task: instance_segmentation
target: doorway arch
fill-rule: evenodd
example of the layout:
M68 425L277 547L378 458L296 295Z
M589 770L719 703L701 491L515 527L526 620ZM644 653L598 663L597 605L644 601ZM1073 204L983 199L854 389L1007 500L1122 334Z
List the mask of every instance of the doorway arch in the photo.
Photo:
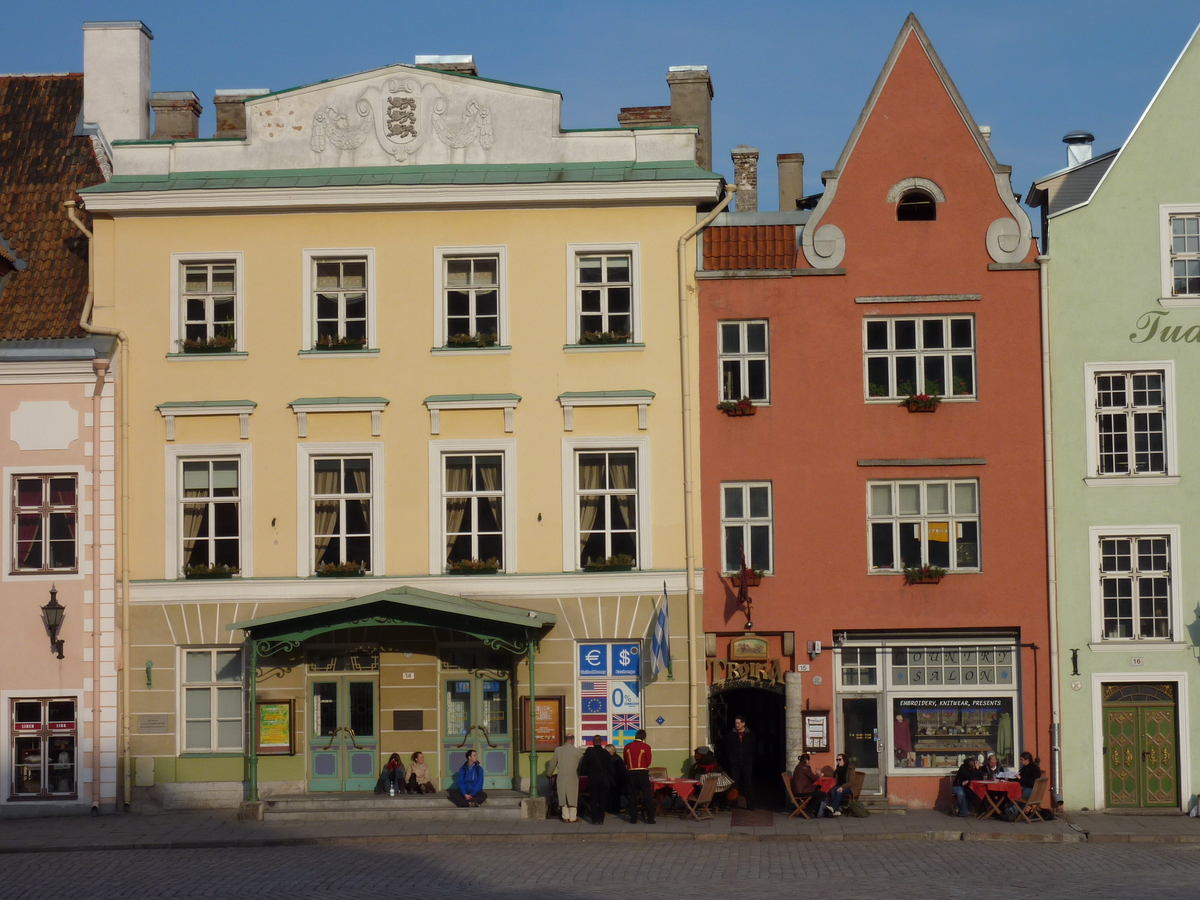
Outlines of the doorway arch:
M785 705L783 685L753 681L729 681L711 687L709 699L709 732L712 745L723 767L727 767L726 737L733 728L735 718L741 715L757 738L754 771L754 788L757 805L761 808L783 809L784 793L779 773L792 769L786 756Z

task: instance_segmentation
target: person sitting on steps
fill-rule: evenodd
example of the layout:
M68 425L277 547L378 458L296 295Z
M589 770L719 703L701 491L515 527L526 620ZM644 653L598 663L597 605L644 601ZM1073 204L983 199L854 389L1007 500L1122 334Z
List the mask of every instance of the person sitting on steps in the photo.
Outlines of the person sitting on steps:
M449 799L458 807L477 807L486 801L488 795L483 791L484 779L484 773L482 767L479 763L477 751L473 749L467 752L466 758L456 775L456 787L449 789L447 793Z
M398 789L402 789L405 781L405 770L398 753L392 753L384 767L384 775L387 784L389 795L394 797Z
M408 778L405 787L406 793L435 793L436 789L430 779L428 768L424 761L424 757L422 751L412 752Z

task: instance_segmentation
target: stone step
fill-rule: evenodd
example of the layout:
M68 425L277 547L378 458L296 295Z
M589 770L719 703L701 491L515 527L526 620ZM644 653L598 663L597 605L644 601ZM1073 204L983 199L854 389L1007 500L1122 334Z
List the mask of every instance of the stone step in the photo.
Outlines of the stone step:
M903 805L891 803L887 798L880 796L864 796L859 799L872 814L883 814L902 815L907 813L907 807Z
M306 820L343 821L367 819L378 820L424 820L439 821L478 820L491 821L520 819L522 815L522 801L526 796L516 791L489 791L486 803L479 808L458 808L443 795L405 796L375 795L371 793L327 794L317 793L294 795L282 795L265 798L263 804L263 818L272 821L302 821Z

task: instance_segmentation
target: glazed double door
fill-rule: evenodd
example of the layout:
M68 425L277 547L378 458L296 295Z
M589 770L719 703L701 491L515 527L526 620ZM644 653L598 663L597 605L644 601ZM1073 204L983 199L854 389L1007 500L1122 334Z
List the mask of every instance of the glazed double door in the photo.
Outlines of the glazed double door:
M442 745L444 764L443 788L453 786L456 774L471 749L476 751L485 776L484 789L512 789L513 742L509 675L485 669L444 674L442 683L443 697L443 726Z
M1120 808L1179 807L1176 711L1173 705L1106 705L1103 710L1105 730L1105 782L1106 806Z
M311 717L308 742L309 764L309 791L368 791L374 789L378 776L378 748L377 679L354 675L314 678L309 681L309 698Z

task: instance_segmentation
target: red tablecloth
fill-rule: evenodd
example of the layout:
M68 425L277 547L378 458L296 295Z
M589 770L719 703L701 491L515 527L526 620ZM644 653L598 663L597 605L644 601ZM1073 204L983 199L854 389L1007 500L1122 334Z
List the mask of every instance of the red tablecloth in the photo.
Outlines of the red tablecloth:
M815 783L816 788L817 788L823 792L828 793L836 787L836 778L827 776L818 779Z
M694 793L701 783L699 780L682 778L677 778L673 779L651 779L652 789L656 791L662 789L669 789L674 791L678 795L684 798L689 798Z
M1019 782L1013 781L971 781L966 784L979 798L983 799L986 793L1005 794L1009 800L1017 800L1022 798L1022 788Z

